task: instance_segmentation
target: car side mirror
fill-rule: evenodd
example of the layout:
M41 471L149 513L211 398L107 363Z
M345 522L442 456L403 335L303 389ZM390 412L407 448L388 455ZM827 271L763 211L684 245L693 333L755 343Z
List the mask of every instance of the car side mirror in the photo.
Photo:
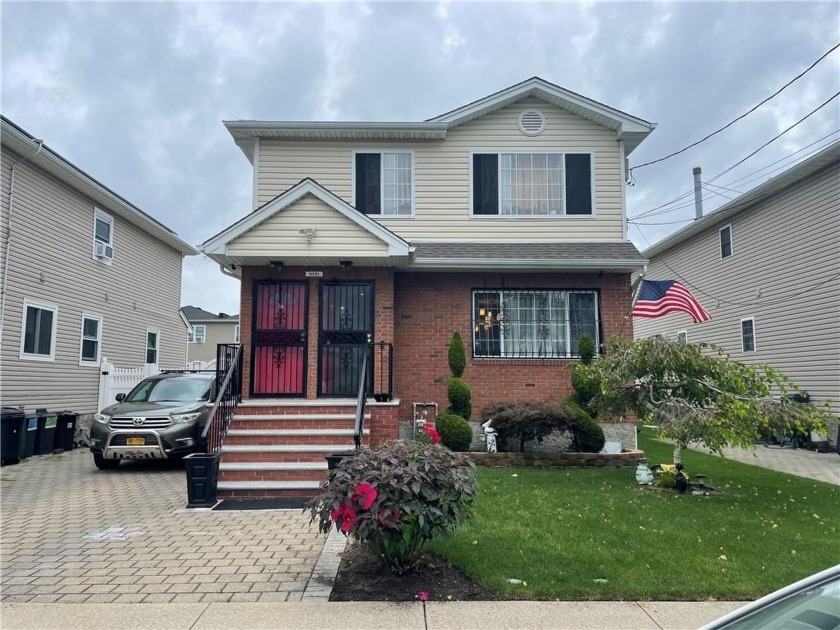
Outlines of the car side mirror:
M122 402L125 400L126 396L126 394L124 393L118 393L115 398L117 402Z

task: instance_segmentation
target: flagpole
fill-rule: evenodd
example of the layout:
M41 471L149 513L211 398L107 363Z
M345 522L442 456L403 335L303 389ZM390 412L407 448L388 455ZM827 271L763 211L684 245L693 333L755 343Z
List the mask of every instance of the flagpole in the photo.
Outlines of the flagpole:
M629 307L625 315L619 332L619 336L623 336L623 332L625 328L626 323L630 317L640 292L640 288L645 275L643 271L631 287L631 299Z

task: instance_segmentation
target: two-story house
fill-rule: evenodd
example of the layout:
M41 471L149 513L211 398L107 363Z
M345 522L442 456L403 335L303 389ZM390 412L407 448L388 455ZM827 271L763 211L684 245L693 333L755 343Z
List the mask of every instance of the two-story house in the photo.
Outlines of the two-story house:
M117 194L3 116L2 121L2 165L0 169L0 221L2 300L0 311L0 385L3 406L24 406L28 408L69 409L84 415L98 412L100 361L105 358L119 367L139 367L148 364L183 367L186 356L186 325L179 312L183 256L199 253L171 230Z
M218 344L230 344L239 343L240 339L239 316L222 313L215 314L194 306L182 306L181 311L189 323L187 358L188 364L210 364L217 360L217 350Z
M626 236L625 175L627 158L656 126L535 77L424 122L225 122L227 129L253 166L254 211L204 243L201 249L229 274L241 276L241 337L244 347L243 415L249 409L265 422L233 425L223 448L220 491L250 493L282 488L259 466L272 431L288 426L300 445L323 444L323 450L338 449L339 425L307 436L305 421L323 412L337 417L354 407L362 357L372 341L371 390L387 401L368 404L371 442L395 438L412 422L415 402L446 406L447 346L453 332L461 332L469 355L464 377L471 386L475 421L483 407L493 402L518 399L558 401L570 391L570 373L580 334L587 332L598 342L618 332L633 335L624 317L630 302L630 276L646 262ZM279 458L300 460L275 445L268 450ZM281 425L275 415L286 413L296 424Z
M694 326L688 314L675 313L653 320L635 320L635 336L646 337L656 334L690 343L711 342L723 348L733 358L750 364L767 363L784 372L817 403L831 402L832 413L840 417L840 142L836 142L678 231L643 252L650 260L646 275L649 279L683 279L712 315L711 320ZM837 424L831 428L831 444L837 444Z

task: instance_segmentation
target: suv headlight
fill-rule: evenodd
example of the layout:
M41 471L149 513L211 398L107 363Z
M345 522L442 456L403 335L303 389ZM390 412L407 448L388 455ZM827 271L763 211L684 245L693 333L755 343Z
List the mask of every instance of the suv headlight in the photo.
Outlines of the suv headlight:
M171 415L171 418L174 423L187 423L196 421L201 416L201 412L192 412L194 413L180 414L175 414Z
M111 419L111 416L109 415L104 414L100 413L96 413L94 416L94 420L97 422L105 424L109 423Z

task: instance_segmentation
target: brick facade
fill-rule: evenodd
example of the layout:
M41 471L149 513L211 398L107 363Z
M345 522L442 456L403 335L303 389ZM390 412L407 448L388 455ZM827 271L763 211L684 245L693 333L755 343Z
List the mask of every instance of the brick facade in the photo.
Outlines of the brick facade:
M411 420L412 402L437 402L441 410L448 405L445 384L450 375L447 357L449 340L455 331L461 332L467 351L467 366L463 375L472 390L473 419L477 419L483 407L494 402L508 400L526 400L557 401L571 392L570 373L571 360L472 358L472 290L505 288L594 289L599 291L600 313L604 338L617 334L632 337L632 319L624 320L630 301L630 274L511 274L489 273L397 273L394 300L396 318L395 329L394 372L395 392L401 401L400 420Z

